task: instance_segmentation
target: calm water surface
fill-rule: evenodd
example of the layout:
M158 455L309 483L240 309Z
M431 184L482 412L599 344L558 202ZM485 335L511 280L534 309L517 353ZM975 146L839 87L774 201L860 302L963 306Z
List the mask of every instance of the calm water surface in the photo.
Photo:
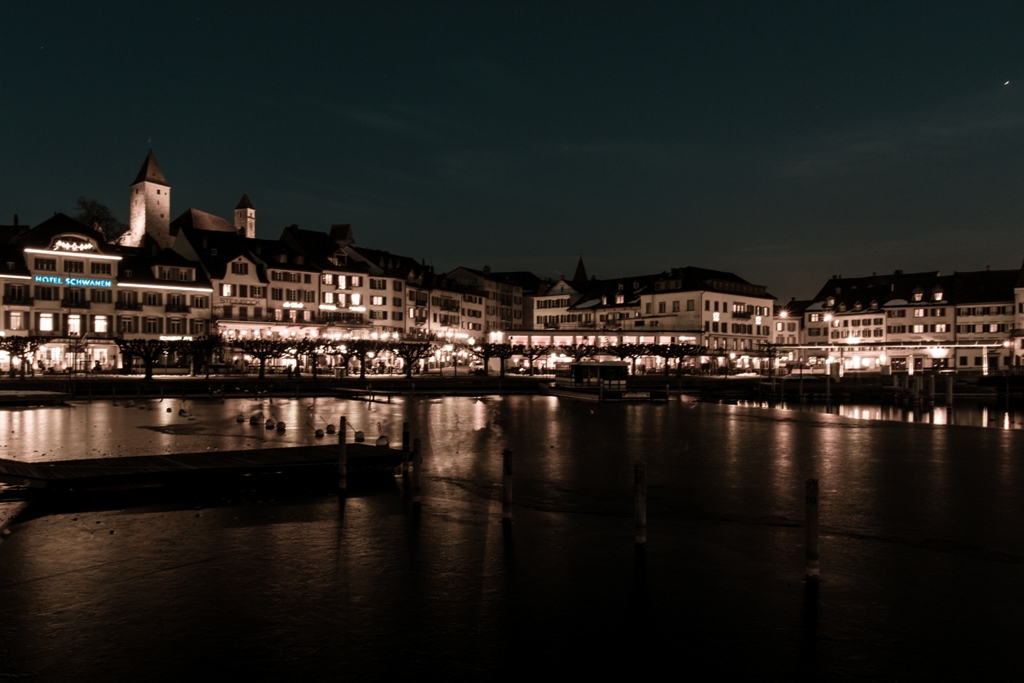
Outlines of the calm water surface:
M107 402L0 412L3 457L40 460L319 443L312 430L342 415L371 438L381 431L398 441L404 419L424 444L424 510L413 516L397 485L343 500L327 495L225 500L197 509L189 502L116 510L66 512L28 519L0 544L0 680L179 679L203 675L259 680L385 679L413 671L427 679L595 674L635 665L637 675L654 676L665 666L720 677L786 680L1014 678L1023 672L1018 646L1024 633L1024 436L1012 429L913 423L751 407L673 402L665 405L594 405L524 396L366 404L324 399L193 401L191 422L177 416L178 402L118 408ZM822 585L815 604L802 585L803 481L810 476L822 480ZM649 476L649 549L645 565L636 564L632 544L632 465L646 459ZM501 449L515 451L516 522L510 535L500 527ZM283 436L233 420L260 411L290 425Z

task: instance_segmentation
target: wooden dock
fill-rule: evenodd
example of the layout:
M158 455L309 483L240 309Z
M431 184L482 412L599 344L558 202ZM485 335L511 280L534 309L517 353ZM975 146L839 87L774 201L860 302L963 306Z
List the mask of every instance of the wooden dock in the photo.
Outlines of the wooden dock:
M0 483L52 490L122 488L139 487L242 475L284 471L295 472L320 469L327 473L336 468L339 453L337 445L227 451L209 451L190 453L69 460L28 463L0 458ZM347 464L349 475L393 470L403 462L401 450L356 443L347 443Z
M58 405L69 401L73 397L69 393L53 391L19 390L0 390L0 407L54 405Z

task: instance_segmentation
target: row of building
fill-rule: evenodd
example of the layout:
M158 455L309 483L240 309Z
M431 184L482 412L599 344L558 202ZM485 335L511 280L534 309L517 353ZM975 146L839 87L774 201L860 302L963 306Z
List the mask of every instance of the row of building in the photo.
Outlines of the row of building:
M704 367L761 368L769 357L784 365L823 366L837 362L845 370L902 371L947 368L981 371L1019 365L1020 345L1014 331L1024 329L1024 291L1017 270L943 275L932 273L830 279L814 299L779 306L765 286L752 284L732 273L689 267L640 276L603 280L588 276L581 257L573 277L550 281L524 271L504 272L460 267L444 274L416 259L358 245L350 225L334 225L326 232L288 226L277 240L256 238L256 208L244 194L231 220L192 207L171 220L170 186L151 151L130 188L129 229L116 243L109 243L99 230L60 213L36 226L0 226L0 280L3 284L3 334L53 337L36 355L39 367L67 369L69 346L82 369L118 367L117 337L176 339L219 333L230 339L365 338L453 339L471 343L502 341L530 346L613 345L626 343L695 344L708 348L705 356L693 362Z

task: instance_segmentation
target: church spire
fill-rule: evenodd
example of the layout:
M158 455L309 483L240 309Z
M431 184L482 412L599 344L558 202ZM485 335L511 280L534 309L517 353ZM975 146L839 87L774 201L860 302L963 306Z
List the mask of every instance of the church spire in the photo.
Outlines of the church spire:
M572 281L574 283L586 283L588 279L587 273L582 258L582 253L581 253Z

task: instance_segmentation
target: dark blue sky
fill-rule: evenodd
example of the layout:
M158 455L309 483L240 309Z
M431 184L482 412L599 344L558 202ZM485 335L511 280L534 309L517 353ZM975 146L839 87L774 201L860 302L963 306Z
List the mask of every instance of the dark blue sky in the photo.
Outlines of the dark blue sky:
M352 222L358 243L425 259L442 270L459 265L570 274L581 249L590 273L610 277L690 265L733 271L782 297L811 295L832 273L852 276L902 269L960 270L1020 267L1024 246L1024 3L893 3L798 4L612 3L266 3L39 3L0 8L0 221L40 222L55 211L70 212L78 195L94 196L127 220L128 187L151 144L173 188L173 216L191 206L228 217L241 194L247 191L257 209L259 235L274 238L291 222L312 230Z

